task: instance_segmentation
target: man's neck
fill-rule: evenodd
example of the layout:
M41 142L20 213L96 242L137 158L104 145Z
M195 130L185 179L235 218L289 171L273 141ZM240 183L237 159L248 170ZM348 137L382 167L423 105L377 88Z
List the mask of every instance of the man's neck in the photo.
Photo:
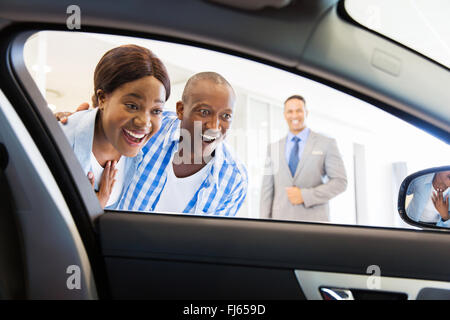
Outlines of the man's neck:
M294 131L290 130L290 133L294 135L295 136L297 135L306 129L307 128L306 126L302 128L302 129Z
M172 163L175 176L179 178L183 178L191 176L195 174L205 167L212 159L214 155L206 158L201 157L201 163L197 163L193 160L196 160L193 152L191 152L190 163L186 163L182 160L184 159L183 154L183 149L174 154L174 157Z

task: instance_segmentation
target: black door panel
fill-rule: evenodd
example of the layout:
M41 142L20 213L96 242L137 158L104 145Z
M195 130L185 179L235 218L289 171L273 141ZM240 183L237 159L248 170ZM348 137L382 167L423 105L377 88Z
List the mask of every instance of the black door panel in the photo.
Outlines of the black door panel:
M287 269L279 269L218 264L183 262L176 260L165 260L107 257L106 261L108 275L110 279L111 294L113 299L200 299L204 300L211 299L269 299L273 300L280 299L305 299L293 272Z
M112 213L101 215L98 222L102 249L106 262L113 298L154 298L179 299L200 298L204 299L237 298L257 299L264 298L298 299L304 298L294 274L295 269L323 271L364 275L369 265L379 265L383 277L411 278L446 281L450 278L450 256L443 253L442 249L450 246L450 237L438 232L370 228L275 221L150 214Z

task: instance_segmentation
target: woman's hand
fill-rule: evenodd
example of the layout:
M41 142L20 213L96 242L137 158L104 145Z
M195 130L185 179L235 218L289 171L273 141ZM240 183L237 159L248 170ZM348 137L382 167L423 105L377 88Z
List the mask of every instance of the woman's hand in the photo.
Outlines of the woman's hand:
M436 209L439 213L443 221L445 221L449 219L449 212L448 214L449 208L449 196L447 195L444 200L443 194L443 190L439 189L438 189L436 193L433 192L432 196L432 200L434 205Z
M114 179L116 175L117 171L115 168L117 161L108 161L103 171L99 185L99 189L96 193L98 199L103 209L105 207L108 201L114 185L116 180ZM89 171L88 178L90 181L93 189L95 185L95 181L93 173Z

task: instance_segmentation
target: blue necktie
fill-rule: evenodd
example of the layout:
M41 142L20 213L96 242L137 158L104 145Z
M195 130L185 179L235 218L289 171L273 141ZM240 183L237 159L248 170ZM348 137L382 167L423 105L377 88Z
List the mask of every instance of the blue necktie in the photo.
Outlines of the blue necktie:
M293 177L294 177L295 173L299 160L298 154L299 152L299 142L301 139L295 136L292 139L293 143L294 141L294 146L291 151L289 159L289 168Z

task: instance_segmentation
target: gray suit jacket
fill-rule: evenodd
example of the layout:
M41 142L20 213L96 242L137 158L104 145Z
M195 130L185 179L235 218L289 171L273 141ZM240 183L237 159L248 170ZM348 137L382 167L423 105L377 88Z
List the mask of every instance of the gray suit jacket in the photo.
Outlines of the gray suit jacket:
M308 137L294 177L291 174L285 156L286 137L268 146L268 151L261 193L260 210L260 218L270 218L282 220L313 221L329 221L329 210L328 201L346 189L347 183L345 168L336 143L335 139L311 131ZM285 188L297 185L301 190L304 203L299 205L293 205L289 202Z

